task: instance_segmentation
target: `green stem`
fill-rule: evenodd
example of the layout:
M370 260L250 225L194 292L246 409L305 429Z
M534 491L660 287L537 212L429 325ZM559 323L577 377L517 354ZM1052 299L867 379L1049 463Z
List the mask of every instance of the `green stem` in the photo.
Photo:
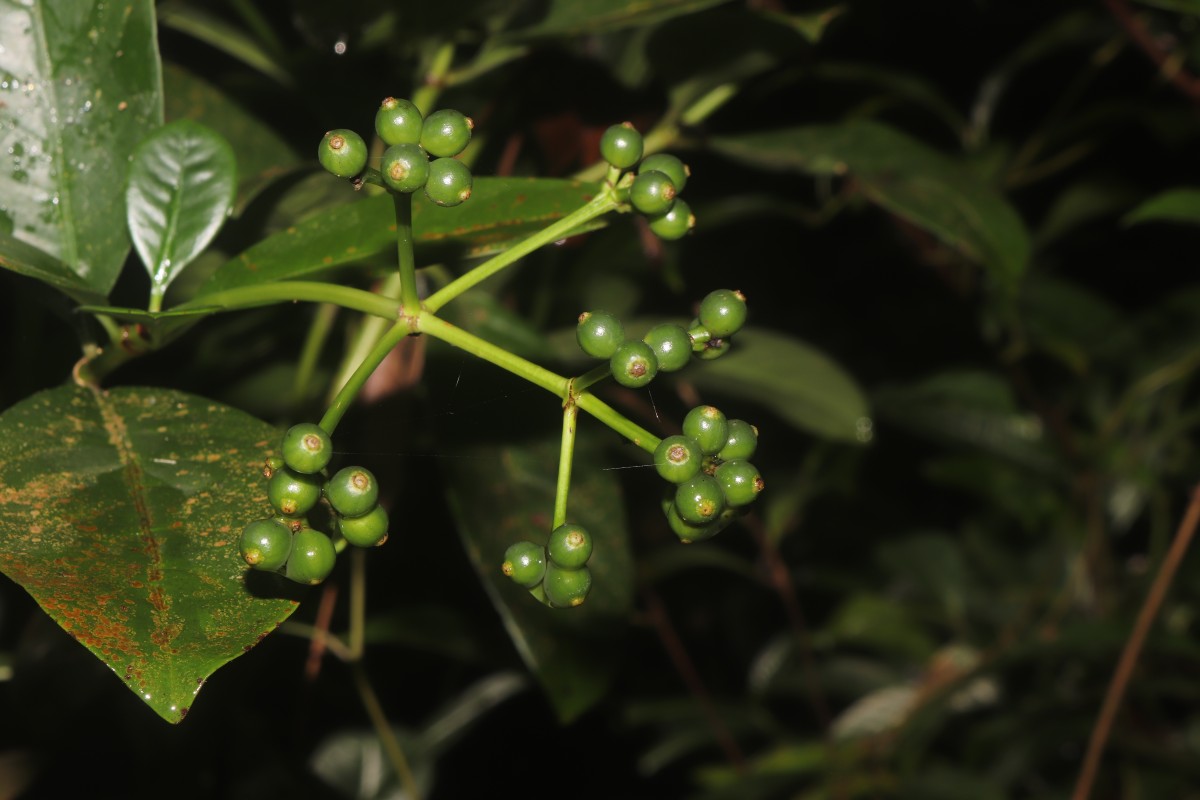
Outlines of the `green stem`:
M567 505L570 485L578 415L578 406L570 396L564 405L559 465L552 525L552 530L566 523Z
M400 303L405 312L411 314L420 307L420 303L416 281L416 271L412 231L412 194L392 192L395 210L399 277L400 277Z
M661 440L635 423L628 419L596 397L588 393L583 393L576 398L576 404L582 409L616 432L624 436L634 444L647 452L652 454Z
M219 307L221 311L230 311L290 302L304 301L329 303L368 314L393 319L397 317L397 301L362 290L330 283L310 281L282 281L271 283L235 288L204 295L175 307L173 311Z
M611 366L607 363L603 363L595 367L572 381L572 392L577 395L582 393L583 391L601 380L611 376Z
M567 379L457 327L441 319L428 311L421 311L413 321L417 330L468 352L532 383L561 398L566 397L568 383Z
M152 313L161 311L165 293L166 287L157 285L152 288L150 296L147 310Z
M550 244L563 238L580 226L617 208L621 204L611 187L607 187L588 203L540 231L535 233L456 279L427 298L424 305L427 310L436 311L453 299L474 286L499 272L540 247Z
M414 332L408 319L404 319L397 322L375 345L346 382L339 390L319 423L320 427L332 435L340 420L373 372L400 340Z
M388 721L376 694L366 675L361 663L355 662L351 667L355 682L360 698L384 749L399 777L405 797L409 800L420 800L420 793L404 752Z
M422 84L414 90L412 101L424 115L428 115L432 110L444 86L446 77L452 64L455 51L454 44L446 42L440 45L435 52L425 73Z

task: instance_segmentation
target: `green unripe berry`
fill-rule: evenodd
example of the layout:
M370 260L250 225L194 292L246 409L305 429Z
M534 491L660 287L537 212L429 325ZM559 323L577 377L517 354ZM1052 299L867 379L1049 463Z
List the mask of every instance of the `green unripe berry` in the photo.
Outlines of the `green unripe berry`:
M725 507L725 498L720 484L711 476L701 473L679 485L676 490L674 506L680 516L684 521L694 525L700 525L714 521Z
M747 312L745 296L741 292L725 289L719 289L708 294L701 302L699 310L699 322L711 333L712 337L721 339L731 336L741 329L746 320Z
M648 384L657 375L658 365L653 349L644 342L639 340L627 340L619 346L610 359L610 371L617 382L629 388L639 388Z
M638 166L638 175L651 171L657 171L666 175L673 184L676 193L682 192L690 174L690 168L675 156L665 153L658 153L645 157Z
M726 461L751 458L756 451L758 432L754 426L742 419L728 420L728 429L726 445L716 454L721 460Z
M470 118L455 110L443 109L434 112L424 119L420 136L420 146L433 157L453 157L462 152L470 141L474 124Z
M681 326L669 323L663 323L652 328L642 339L654 350L660 371L671 372L681 369L690 362L692 353L692 342L688 333Z
M366 514L376 506L378 498L378 485L374 475L365 468L351 466L338 471L325 486L325 496L336 511L344 517L356 517Z
M640 173L634 180L630 188L629 199L634 208L647 215L653 215L664 214L670 210L675 200L676 194L676 188L669 178L663 173L654 170Z
M725 462L717 467L714 476L724 492L726 504L731 507L740 507L752 503L763 489L765 485L756 467L748 461L740 459Z
M508 577L524 588L531 589L541 584L546 568L546 555L544 547L533 542L523 541L515 543L507 548L501 570Z
M288 527L273 519L263 519L250 523L243 530L240 541L240 552L247 564L258 570L273 571L283 567L287 561L292 547L292 532Z
M332 442L329 434L316 424L310 423L303 423L292 426L285 434L281 446L282 457L287 467L298 473L309 474L320 472L328 463L332 456Z
M579 569L567 569L548 562L542 584L546 597L551 606L562 608L573 607L583 604L590 590L593 579L587 566Z
M368 152L366 144L360 135L348 129L336 129L326 133L318 147L318 159L324 169L339 177L347 178L357 176L366 166Z
M270 479L275 472L283 468L285 465L284 459L279 456L270 456L265 460L262 472L264 478Z
M473 178L469 168L461 162L453 158L439 158L429 163L429 174L425 189L426 196L437 205L448 207L457 206L471 197Z
M682 424L683 434L696 440L705 455L715 455L724 447L728 440L728 423L724 414L718 409L712 406L698 406L689 411Z
M664 213L651 216L648 221L649 227L659 238L670 241L681 239L694 228L696 220L688 204L680 198L676 198L669 210Z
M321 583L332 571L336 561L336 551L329 537L323 533L311 528L304 528L293 536L292 549L286 564L285 574L287 578L299 583L313 585Z
M384 183L393 190L403 193L411 193L426 186L430 173L430 163L427 156L418 145L409 143L399 143L391 146L385 151L381 160L380 170Z
M704 455L698 443L690 437L679 435L672 435L661 440L653 455L655 468L660 476L669 482L677 484L686 482L698 474L703 466Z
M338 517L338 525L339 531L349 544L360 547L372 547L384 544L388 537L388 529L389 519L386 511L381 505L376 505L365 514L353 517Z
M623 325L617 317L605 311L588 311L579 316L576 334L578 343L582 351L593 358L610 359L625 339Z
M375 129L382 141L387 145L406 144L418 144L422 135L423 117L418 108L408 100L389 97L383 100L375 118Z
M707 539L715 535L722 528L717 521L698 525L689 523L682 519L676 507L673 503L667 507L665 514L668 526L682 542L686 544Z
M609 164L620 169L627 169L635 165L641 158L643 151L643 139L640 133L628 121L620 124L611 126L605 130L600 141L600 151L602 156Z
M551 562L560 567L567 569L579 569L584 567L592 554L593 546L592 537L584 527L578 524L566 523L557 528L551 533L546 548L547 554Z
M321 491L320 476L297 472L289 468L285 467L272 473L267 488L268 498L275 510L285 517L295 517L303 515L313 508L320 499Z

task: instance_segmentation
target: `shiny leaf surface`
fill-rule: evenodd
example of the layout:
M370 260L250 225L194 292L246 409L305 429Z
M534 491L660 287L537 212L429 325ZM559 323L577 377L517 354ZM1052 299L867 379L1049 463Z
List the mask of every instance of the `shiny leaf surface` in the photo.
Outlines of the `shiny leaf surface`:
M292 613L295 606L275 578L258 572L249 577L236 545L242 526L269 511L260 466L278 434L273 428L236 410L195 396L160 389L126 388L103 392L67 385L29 397L0 416L0 569L29 592L50 616L104 662L157 713L172 723L183 719L205 681L217 668L248 650Z

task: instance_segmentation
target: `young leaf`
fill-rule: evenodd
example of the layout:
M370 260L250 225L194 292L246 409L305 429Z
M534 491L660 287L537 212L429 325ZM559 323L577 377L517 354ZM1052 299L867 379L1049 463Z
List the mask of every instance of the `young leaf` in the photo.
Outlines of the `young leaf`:
M293 612L295 605L266 573L250 575L236 544L243 525L269 513L260 467L278 433L271 427L232 408L191 395L160 389L124 388L106 392L68 385L32 396L0 415L0 570L28 591L50 616L104 662L159 715L173 724L182 720L208 675L249 649Z
M60 290L82 304L103 302L104 296L90 287L85 280L71 270L59 260L39 249L16 238L0 233L0 266L33 278Z
M1200 188L1179 188L1164 192L1145 201L1124 217L1123 223L1127 226L1149 221L1163 221L1200 224Z
M236 189L236 163L232 148L220 135L191 120L180 120L162 127L143 140L134 151L126 197L129 228L136 248L151 278L151 308L156 311L168 285L213 239L232 208Z
M116 281L129 249L123 197L129 155L145 130L155 128L162 120L160 69L152 0L116 3L99 0L79 0L69 3L5 3L0 6L0 30L5 31L0 57L0 82L5 87L0 135L0 151L13 156L0 173L0 211L13 221L12 235L61 261L97 295L106 295Z

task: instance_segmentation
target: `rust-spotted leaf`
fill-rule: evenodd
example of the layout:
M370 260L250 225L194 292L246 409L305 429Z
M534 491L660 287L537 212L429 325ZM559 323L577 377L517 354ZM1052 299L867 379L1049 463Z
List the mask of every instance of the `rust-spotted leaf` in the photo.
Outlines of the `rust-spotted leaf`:
M251 592L236 543L242 526L269 510L259 468L278 434L272 427L235 409L192 395L162 389L122 388L106 392L70 385L33 395L0 415L0 570L26 589L51 617L114 670L130 689L170 723L182 720L204 681L219 667L242 654L289 616L296 606L271 579Z

